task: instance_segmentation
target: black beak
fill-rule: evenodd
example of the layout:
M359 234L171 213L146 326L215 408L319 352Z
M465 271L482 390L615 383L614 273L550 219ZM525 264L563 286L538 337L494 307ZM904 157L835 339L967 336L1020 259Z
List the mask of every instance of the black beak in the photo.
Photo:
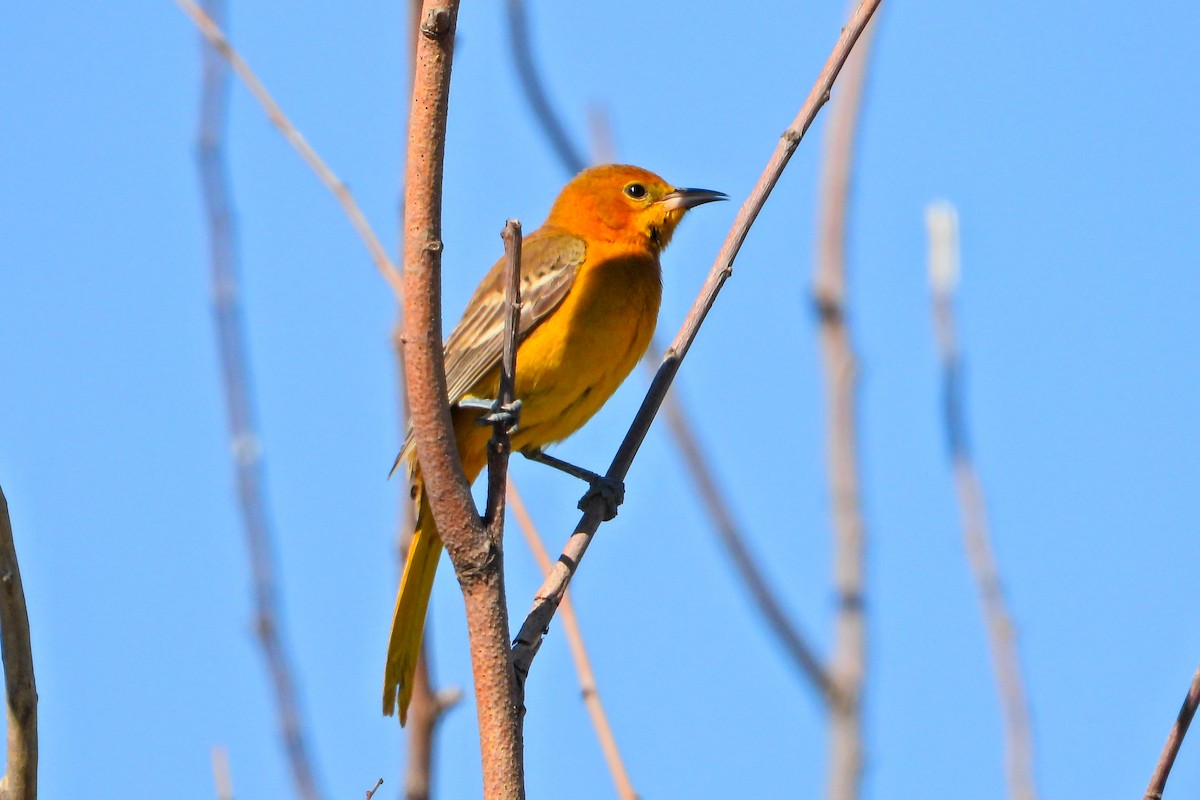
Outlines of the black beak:
M687 188L678 188L663 197L660 201L668 211L677 210L686 210L706 203L728 199L724 193L705 189Z

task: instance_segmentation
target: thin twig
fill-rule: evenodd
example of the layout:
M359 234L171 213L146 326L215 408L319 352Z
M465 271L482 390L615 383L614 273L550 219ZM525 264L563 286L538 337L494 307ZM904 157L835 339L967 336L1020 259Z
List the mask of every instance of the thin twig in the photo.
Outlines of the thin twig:
M683 459L683 463L695 486L696 493L705 507L722 544L772 634L777 638L802 675L817 691L819 697L828 705L834 702L835 690L832 682L808 638L788 616L753 555L705 453L698 440L676 389L672 389L663 402L662 413ZM652 345L643 363L653 372L662 355L656 344Z
M699 497L706 507L722 542L770 628L779 639L802 673L814 685L827 704L832 698L832 685L812 647L797 625L789 620L777 598L770 589L730 511L722 485L716 480L703 450L698 443L676 389L668 394L664 402L664 411L669 427ZM541 89L541 81L535 68L527 29L528 23L520 0L515 0L509 4L511 29L523 31L510 37L521 85L536 120L550 141L565 137L565 129L558 114ZM603 107L595 106L588 115L592 154L597 163L615 162L616 152L611 123ZM565 171L574 175L581 167L571 155L581 150L569 142L566 148L554 148ZM662 348L655 337L642 361L653 376L663 358Z
M944 417L963 529L964 544L977 586L988 636L1005 728L1006 771L1010 797L1016 800L1034 800L1037 796L1032 738L1027 700L1023 687L1015 628L1006 605L1000 574L991 543L983 488L968 447L961 380L961 358L958 350L953 300L959 269L957 212L948 204L937 204L927 210L930 273L937 344L943 372Z
M835 688L837 702L830 703L829 732L828 797L832 800L853 800L861 795L864 754L861 707L866 671L865 560L866 536L861 501L857 422L857 363L846 314L846 248L854 149L869 54L875 24L868 25L854 51L847 61L829 114L817 224L818 247L814 263L814 299L820 323L819 332L825 378L827 421L827 464L832 511L835 592L837 599L834 621L834 646L828 672Z
M338 178L308 143L288 118L255 74L232 46L218 24L192 0L174 0L194 23L211 46L228 62L263 108L272 124L278 129L322 182L335 196L358 234L366 246L379 272L392 288L399 301L403 296L403 279L399 270L391 260L347 186Z
M37 694L32 655L28 614L7 501L0 487L0 652L2 656L6 699L7 757L5 774L0 781L0 797L4 800L37 800L38 755Z
M623 481L680 365L721 288L732 272L732 264L749 230L786 165L822 106L827 102L830 90L846 58L881 0L865 0L841 33L829 58L795 120L782 136L762 175L741 208L698 297L666 355L630 428L606 474L610 481ZM535 596L534 606L521 628L514 643L514 665L519 675L526 675L564 592L602 519L604 499L593 496L551 573Z
M228 751L224 746L215 746L212 750L211 758L215 792L217 800L234 800L234 795Z
M524 798L524 787L521 709L508 648L509 630L505 601L502 558L498 540L489 537L477 512L458 456L448 405L441 335L441 231L442 179L449 86L458 0L425 0L417 45L405 180L405 316L406 372L416 447L426 492L441 537L454 566L466 607L486 798Z
M1194 675L1183 704L1171 729L1145 794L1143 800L1161 800L1166 783L1184 737L1200 703L1200 667Z
M370 789L366 791L366 800L372 800L372 799L379 788L383 785L384 781L382 777L377 779L377 783Z
M235 235L223 141L229 82L227 63L202 41L203 72L197 158L210 234L210 252L213 308L241 516L252 567L255 602L255 628L274 691L278 722L297 794L311 800L320 797L302 725L293 669L280 633L282 612L276 589L273 536L261 490L263 468L251 393L248 362L242 329ZM222 0L209 0L208 6L213 17L223 19L224 11ZM217 25L207 13L196 9L215 31Z
M580 684L582 695L618 794L620 800L637 800L637 795L622 759L599 693L589 657L568 591L564 593L560 606L560 615L564 633L573 657ZM508 488L508 500L526 541L544 575L549 574L551 567L550 557L515 485L510 482Z
M514 405L518 333L520 326L521 297L520 288L521 275L522 233L520 222L510 218L502 232L506 264L505 271L505 307L503 343L496 408L502 411L510 408ZM493 434L488 446L488 479L486 508L484 518L489 537L499 546L503 535L503 530L508 463L511 452L511 432L514 421L499 413L493 425Z
M584 158L568 136L560 119L551 106L543 87L539 73L534 64L526 14L523 0L509 0L507 17L512 55L524 95L530 104L532 112L558 158L572 175L581 171L587 166Z

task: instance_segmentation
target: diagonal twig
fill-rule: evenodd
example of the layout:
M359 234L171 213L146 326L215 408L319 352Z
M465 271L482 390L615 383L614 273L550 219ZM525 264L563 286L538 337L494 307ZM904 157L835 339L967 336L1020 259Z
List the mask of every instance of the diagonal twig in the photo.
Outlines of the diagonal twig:
M929 264L936 338L943 375L943 413L963 529L964 544L977 586L987 631L1005 728L1006 771L1010 797L1016 800L1035 800L1037 793L1034 775L1034 757L1027 698L1023 686L1014 624L1007 608L998 566L991 544L983 488L968 447L961 380L962 365L957 343L953 298L959 272L958 230L957 213L950 204L936 204L926 212L929 235Z
M37 800L38 746L37 692L34 671L27 606L17 557L7 499L0 487L0 652L2 656L6 699L7 743L6 770L0 782L0 798L7 800Z
M1145 794L1143 800L1161 800L1166 783L1183 740L1200 703L1200 667L1194 674L1187 694L1175 721L1173 724Z
M328 189L333 193L368 250L378 270L391 287L398 300L403 296L403 279L399 270L391 260L348 188L324 162L288 118L255 74L232 46L219 25L199 6L192 0L174 0L177 4L194 23L211 46L226 60L263 108L272 124L277 128Z
M741 208L698 297L666 355L635 418L605 476L612 481L623 481L680 365L721 288L732 272L732 264L753 223L794 152L822 106L827 102L832 85L847 57L881 0L864 0L842 32L816 82L792 124L784 133L758 181ZM584 507L584 514L547 579L535 596L534 606L517 635L513 649L514 666L518 673L526 676L560 600L602 520L603 499L594 496Z
M833 686L814 650L798 625L789 619L753 557L739 526L735 522L729 505L696 438L676 390L667 394L663 404L668 425L698 495L707 508L719 537L767 623L803 674L818 691L828 705L833 700ZM528 21L521 0L512 0L509 5L510 41L520 83L535 119L552 143L566 137L564 125L542 88L541 80L535 68L528 30ZM610 124L602 109L595 108L589 116L595 158L599 163L616 160ZM567 147L553 147L566 172L573 174L582 169L582 160L575 155L580 149L568 141ZM662 350L655 338L642 362L653 375L664 357Z
M637 800L638 796L628 775L600 696L580 627L571 602L570 593L565 592L560 605L560 612L564 633L569 646L579 679L583 698L617 791L620 800ZM550 557L516 487L510 482L508 489L508 500L526 541L544 574L548 574L551 568Z
M202 43L203 75L198 139L196 151L210 235L210 254L214 316L241 516L252 567L255 602L255 628L274 691L277 715L294 784L299 795L310 800L320 797L302 724L292 665L280 632L281 607L276 589L272 532L262 494L262 463L249 379L249 370L242 329L234 226L229 197L229 181L225 166L223 139L229 82L227 63L210 47ZM219 20L225 15L222 0L208 0L211 15Z
M834 619L834 648L827 671L837 698L829 707L828 796L833 800L853 800L861 795L864 754L861 705L866 672L865 558L866 534L861 505L860 471L858 460L857 399L858 380L857 361L846 316L846 249L854 148L873 32L876 24L869 24L846 63L830 113L826 137L817 221L817 252L814 261L814 301L819 321L819 335L825 378L827 419L826 450L832 514L835 589L837 602Z

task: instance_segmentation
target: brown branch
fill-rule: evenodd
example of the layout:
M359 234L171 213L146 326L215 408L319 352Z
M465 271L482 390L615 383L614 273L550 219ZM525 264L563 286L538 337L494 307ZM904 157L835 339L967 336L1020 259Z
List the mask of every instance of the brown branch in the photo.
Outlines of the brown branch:
M843 30L829 58L792 125L785 131L759 180L742 206L698 297L666 355L630 428L605 475L610 481L623 481L680 365L721 288L732 272L732 264L749 230L786 165L822 106L827 102L830 90L846 58L881 0L863 0L862 4ZM526 675L564 592L602 519L604 501L594 494L591 501L585 504L584 513L549 576L535 596L534 606L518 633L514 646L514 664L519 675Z
M211 759L215 792L217 800L233 800L234 796L228 751L225 747L217 746L212 749Z
M515 380L518 336L521 309L520 276L522 245L522 234L520 222L510 218L502 232L506 262L505 273L505 309L503 343L496 407L497 411L511 409L515 400ZM515 425L515 420L498 414L493 424L493 434L488 446L488 490L484 518L489 537L499 546L503 535L504 514L508 464L511 453L510 431Z
M721 485L713 473L708 457L698 441L677 391L673 389L664 399L662 412L682 457L685 467L695 486L696 493L705 507L721 542L768 626L806 680L813 684L825 704L833 704L835 697L834 686L819 657L798 625L789 618L756 561L724 495ZM662 355L653 342L644 363L652 372Z
M567 134L558 114L554 111L544 90L540 76L534 64L526 14L523 0L509 0L507 17L512 55L520 83L531 110L555 153L571 175L579 172L587 166L585 159Z
M1166 783L1184 737L1200 703L1200 667L1194 675L1187 694L1175 721L1173 724L1145 794L1143 800L1161 800Z
M255 74L232 46L218 24L192 0L174 0L177 4L194 23L208 42L231 66L264 110L272 124L279 130L326 187L333 193L367 248L378 270L391 287L398 300L403 296L403 279L399 270L389 257L348 188L324 162L291 122Z
M957 215L952 206L944 204L930 207L927 211L930 245L930 274L933 293L933 309L938 350L942 365L945 421L963 530L964 544L977 586L988 636L1005 726L1006 771L1010 797L1016 800L1034 800L1037 796L1034 774L1034 758L1027 699L1024 692L1014 624L1007 608L998 567L991 544L983 489L968 448L963 415L964 400L961 390L961 361L956 342L956 328L953 310L953 293L957 281L959 261Z
M637 800L638 796L634 789L620 754L613 732L602 703L580 627L572 605L569 592L565 592L560 605L561 621L579 679L583 700L587 709L616 788L620 800ZM549 555L516 487L510 482L508 489L508 500L526 541L544 574L549 574L552 565Z
M505 603L502 558L498 540L490 539L474 506L457 451L447 400L441 336L441 231L442 173L450 76L458 0L425 0L416 52L405 184L405 316L406 372L417 452L431 509L460 583L466 607L483 765L484 795L488 798L524 798L521 712L508 647L508 621Z
M829 706L829 734L828 797L832 800L853 800L861 795L864 754L861 707L866 671L865 563L866 533L862 514L857 422L857 362L846 318L846 248L853 155L871 42L875 25L869 25L845 66L827 128L817 224L817 252L814 261L814 298L819 320L819 334L825 377L827 420L827 464L832 510L835 591L837 600L834 622L834 648L828 670L838 700Z
M292 666L280 633L281 608L276 590L273 536L262 494L262 464L253 407L241 319L234 226L229 199L229 182L224 159L223 133L229 84L228 67L213 49L202 43L203 72L197 158L210 234L210 253L214 315L241 517L252 568L255 600L255 627L273 689L281 734L296 790L302 798L320 798L304 734ZM209 0L208 9L219 20L225 15L222 1ZM217 24L204 12L196 9L213 31Z
M370 789L366 791L366 800L372 800L375 794L384 782L383 778L379 778L374 786Z
M0 781L0 797L4 800L36 800L38 764L37 695L32 654L28 614L6 497L0 487L0 652L2 656L7 710L7 757L5 774Z

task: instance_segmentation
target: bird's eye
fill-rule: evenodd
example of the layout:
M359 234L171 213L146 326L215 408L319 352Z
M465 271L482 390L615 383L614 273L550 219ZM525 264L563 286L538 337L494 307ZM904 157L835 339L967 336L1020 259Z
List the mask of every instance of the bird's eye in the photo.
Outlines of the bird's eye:
M624 187L624 193L632 199L641 199L645 197L647 193L646 187L642 184L637 182L633 182Z

